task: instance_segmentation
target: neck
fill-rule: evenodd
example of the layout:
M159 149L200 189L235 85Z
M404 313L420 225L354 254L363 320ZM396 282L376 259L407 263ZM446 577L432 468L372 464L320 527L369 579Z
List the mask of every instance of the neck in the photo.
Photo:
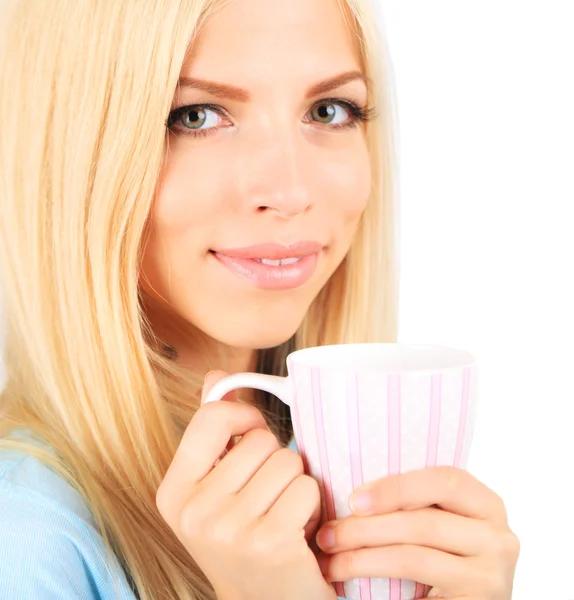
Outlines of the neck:
M155 335L165 347L165 355L183 366L201 374L205 374L212 370L224 370L230 374L242 372L253 372L257 370L258 351L250 348L239 348L228 346L210 337L173 313L167 308L158 307L156 303L146 298L145 312Z

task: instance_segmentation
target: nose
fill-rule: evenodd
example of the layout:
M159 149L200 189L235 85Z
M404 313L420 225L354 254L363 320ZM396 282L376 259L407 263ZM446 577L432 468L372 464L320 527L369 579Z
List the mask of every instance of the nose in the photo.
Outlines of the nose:
M274 194L268 194L263 197L254 198L254 205L256 205L258 212L265 212L276 215L277 217L285 219L290 219L306 212L310 209L310 205L307 192L300 187L292 186L290 189L277 190Z
M253 146L244 154L250 158L244 161L242 172L244 185L241 195L249 211L268 214L280 219L292 219L309 211L311 207L310 171L311 167L309 159L306 155L302 140L294 133L278 135L277 129L271 140L262 140L260 137L257 149Z

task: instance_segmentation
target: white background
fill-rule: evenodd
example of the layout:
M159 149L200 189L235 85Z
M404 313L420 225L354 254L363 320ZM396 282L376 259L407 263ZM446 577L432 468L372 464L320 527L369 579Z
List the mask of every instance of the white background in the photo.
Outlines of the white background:
M467 469L505 500L511 526L522 542L516 576L513 600L574 600L574 281L574 33L574 1L443 0L378 0L382 6L397 86L401 154L401 305L399 342L437 343L464 348L475 355L479 364L479 415Z
M480 408L468 470L500 495L506 503L511 526L522 542L513 600L574 600L574 409L574 349L573 221L574 209L574 3L570 0L508 1L378 0L382 4L395 74L399 104L401 192L401 290L400 341L445 344L470 350L480 362Z

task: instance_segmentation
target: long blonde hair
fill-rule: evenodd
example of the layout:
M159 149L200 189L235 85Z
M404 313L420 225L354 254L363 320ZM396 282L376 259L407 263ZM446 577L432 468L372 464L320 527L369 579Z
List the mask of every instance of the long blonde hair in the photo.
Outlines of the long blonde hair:
M138 278L146 222L166 152L166 117L192 40L211 13L221 8L225 0L112 0L3 0L0 11L0 269L6 325L5 359L6 385L0 399L0 447L21 450L39 458L73 485L86 499L112 559L115 555L143 600L214 599L209 582L157 512L154 496L177 448L182 433L198 407L204 373L192 373L164 356L145 316ZM372 163L372 193L350 253L315 300L297 334L285 344L261 354L260 369L282 375L287 352L312 345L373 341L396 342L398 314L398 220L395 147L394 89L390 61L369 0L340 0L360 43L365 69L372 82L370 97L380 116L367 125L367 141ZM284 444L291 434L290 423L279 402L269 398L264 406ZM26 428L55 451L47 451L12 434Z

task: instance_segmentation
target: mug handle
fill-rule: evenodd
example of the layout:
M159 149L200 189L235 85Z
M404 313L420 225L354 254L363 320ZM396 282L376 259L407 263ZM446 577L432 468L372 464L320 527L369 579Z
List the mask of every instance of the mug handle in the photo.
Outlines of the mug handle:
M288 406L291 406L289 386L289 378L255 373L240 373L230 375L217 382L208 393L202 404L203 405L215 401L219 401L226 394L231 391L242 388L251 388L269 392L277 397Z

